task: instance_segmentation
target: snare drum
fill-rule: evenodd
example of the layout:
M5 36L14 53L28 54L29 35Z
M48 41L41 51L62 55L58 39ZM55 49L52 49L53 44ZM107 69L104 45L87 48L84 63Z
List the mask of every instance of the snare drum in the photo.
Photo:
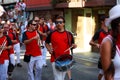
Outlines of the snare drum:
M59 57L55 60L55 68L60 71L64 71L63 72L68 70L72 68L74 63L76 62L73 60L73 56L68 54L65 54Z

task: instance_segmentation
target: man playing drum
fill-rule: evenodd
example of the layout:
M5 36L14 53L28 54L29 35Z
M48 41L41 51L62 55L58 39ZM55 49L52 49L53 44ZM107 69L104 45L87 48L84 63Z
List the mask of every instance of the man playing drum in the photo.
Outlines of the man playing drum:
M65 76L67 71L60 71L55 68L55 59L56 59L61 56L65 54L70 54L70 49L69 49L72 45L72 48L76 48L76 45L74 43L73 37L71 33L67 31L66 32L64 25L65 27L65 21L63 17L62 16L58 16L56 19L56 30L54 31L50 34L48 36L46 40L46 47L47 49L51 55L51 60L53 71L54 76L54 80L64 80Z

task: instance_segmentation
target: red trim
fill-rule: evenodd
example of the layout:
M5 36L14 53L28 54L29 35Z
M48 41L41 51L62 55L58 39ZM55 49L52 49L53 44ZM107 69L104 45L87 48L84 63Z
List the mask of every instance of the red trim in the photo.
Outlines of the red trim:
M42 7L51 6L51 0L25 0L25 2L27 6L27 8L29 8Z

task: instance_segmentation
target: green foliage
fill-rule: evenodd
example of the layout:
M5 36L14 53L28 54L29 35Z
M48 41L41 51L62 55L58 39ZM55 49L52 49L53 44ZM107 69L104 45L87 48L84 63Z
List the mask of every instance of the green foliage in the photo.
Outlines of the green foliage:
M51 4L54 6L56 6L56 4L62 3L66 3L71 1L69 0L51 0Z

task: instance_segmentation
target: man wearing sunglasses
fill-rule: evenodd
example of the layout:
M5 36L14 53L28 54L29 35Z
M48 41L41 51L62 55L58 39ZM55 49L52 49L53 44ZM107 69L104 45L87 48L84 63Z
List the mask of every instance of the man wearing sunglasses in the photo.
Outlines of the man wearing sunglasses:
M43 64L42 62L42 58L41 54L42 56L41 49L39 47L38 41L40 38L36 30L36 22L33 20L31 20L28 22L27 31L23 33L23 40L22 40L26 47L26 50L25 55L30 55L31 57L30 56L30 61L28 63L28 80L41 80L42 68ZM35 71L35 74L32 72Z
M74 44L74 40L72 34L68 31L65 30L65 21L63 17L62 16L58 16L56 19L56 23L55 21L56 25L56 30L54 31L50 34L48 36L46 40L46 47L49 52L51 55L51 61L53 69L54 79L55 80L64 80L65 76L67 71L62 72L62 71L57 70L55 67L55 60L59 57L65 54L70 54L70 49L69 49L72 45L72 48L76 48L76 44ZM70 80L72 80L71 78Z

